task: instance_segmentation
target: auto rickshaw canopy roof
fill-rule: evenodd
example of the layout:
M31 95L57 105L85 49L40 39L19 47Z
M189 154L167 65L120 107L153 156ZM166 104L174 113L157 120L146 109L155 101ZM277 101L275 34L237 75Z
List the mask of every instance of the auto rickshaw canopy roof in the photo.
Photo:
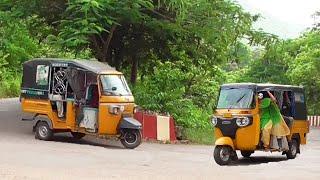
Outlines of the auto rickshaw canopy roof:
M110 73L121 74L120 72L116 71L117 70L106 63L104 63L94 60L73 59L68 59L52 58L37 58L25 62L22 66L32 68L37 66L38 65L43 65L44 63L55 67L71 67L78 68L98 74Z
M303 86L285 85L278 84L264 83L231 83L227 84L224 84L220 87L223 88L247 88L254 89L257 91L294 91L303 92L304 89Z

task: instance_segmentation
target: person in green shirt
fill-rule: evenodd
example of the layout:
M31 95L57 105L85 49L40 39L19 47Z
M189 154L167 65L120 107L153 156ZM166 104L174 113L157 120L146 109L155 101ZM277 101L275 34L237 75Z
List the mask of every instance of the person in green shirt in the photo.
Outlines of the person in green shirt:
M270 98L263 98L263 94L261 93L258 94L259 99L260 117L260 127L262 132L262 136L261 139L265 149L269 148L271 135L275 137L280 138L284 137L290 134L290 130L289 129L284 121L279 109L276 103L276 99L268 90L267 92Z

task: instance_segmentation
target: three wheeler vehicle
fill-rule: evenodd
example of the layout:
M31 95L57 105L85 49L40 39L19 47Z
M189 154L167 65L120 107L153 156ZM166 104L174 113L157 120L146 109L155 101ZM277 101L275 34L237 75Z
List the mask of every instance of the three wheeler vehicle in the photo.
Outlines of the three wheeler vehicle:
M141 144L141 124L133 118L136 108L133 96L122 73L117 71L108 65L94 60L79 60L49 59L45 58L43 59L35 59L28 61L23 64L23 74L20 99L22 107L23 115L22 120L28 120L33 121L33 129L36 139L45 140L51 140L54 133L66 132L70 132L74 138L79 139L87 135L92 135L103 138L114 138L119 139L125 148L135 148Z
M240 83L236 83L232 84L225 84L220 87L220 94L215 112L211 120L214 127L215 142L214 157L217 164L222 165L227 165L233 160L237 160L236 150L240 150L242 157L249 158L255 151L260 150L272 152L275 151L281 152L286 155L288 159L294 159L298 153L300 153L300 144L306 144L306 136L309 131L309 124L307 120L307 113L305 96L303 87L286 85L268 84ZM262 93L267 97L268 95L267 90L277 98L277 104L285 122L290 130L290 133L287 137L288 150L265 149L262 144L261 139L260 118L258 98L258 94Z

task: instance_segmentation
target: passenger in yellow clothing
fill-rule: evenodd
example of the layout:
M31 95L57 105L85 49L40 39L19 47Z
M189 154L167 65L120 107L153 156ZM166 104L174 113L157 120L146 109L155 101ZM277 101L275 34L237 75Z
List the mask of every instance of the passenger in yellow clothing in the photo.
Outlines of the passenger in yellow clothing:
M279 109L276 103L276 99L268 90L267 92L270 98L263 98L263 94L259 92L260 118L260 125L262 133L262 135L261 139L265 148L269 148L270 144L270 139L271 135L279 139L286 136L290 134L290 131L288 127L284 121Z

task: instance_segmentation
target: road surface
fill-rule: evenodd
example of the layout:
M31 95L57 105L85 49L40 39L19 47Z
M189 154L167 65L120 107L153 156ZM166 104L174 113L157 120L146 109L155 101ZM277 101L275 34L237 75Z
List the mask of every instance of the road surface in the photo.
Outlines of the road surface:
M213 146L191 145L171 145L144 143L134 150L123 149L119 142L110 143L105 140L86 139L79 141L74 141L69 135L62 135L56 136L54 141L41 141L34 139L31 123L20 121L20 109L18 99L6 99L0 101L0 179L154 179L264 179L320 179L320 129L312 129L308 139L308 144L302 147L300 156L293 160L288 160L279 153L274 153L256 152L251 159L243 159L239 154L239 161L227 167L221 167L214 162L212 154L213 150Z

